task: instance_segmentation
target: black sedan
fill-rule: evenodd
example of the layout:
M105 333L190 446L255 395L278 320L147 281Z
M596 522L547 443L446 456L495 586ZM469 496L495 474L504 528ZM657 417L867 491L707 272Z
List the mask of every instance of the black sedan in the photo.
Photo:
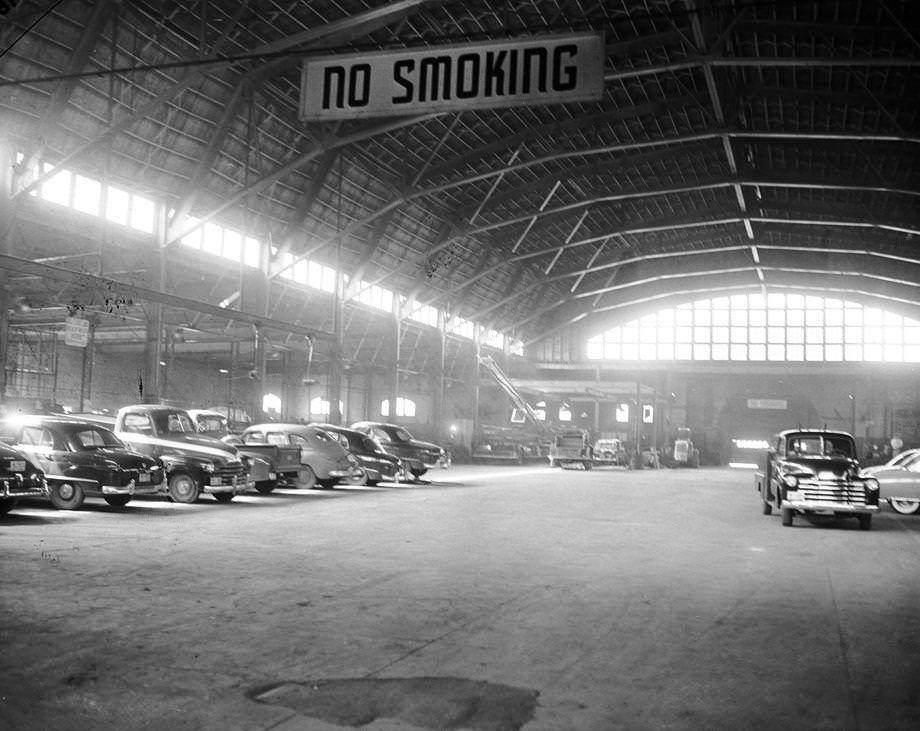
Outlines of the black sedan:
M5 514L15 507L18 498L25 497L48 497L48 487L42 471L24 454L5 444L0 443L0 515Z
M72 510L78 508L87 496L104 498L111 506L124 506L135 495L152 495L164 491L164 470L159 460L131 450L111 431L102 425L63 416L32 415L11 417L0 422L0 439L26 455L42 469L49 484L51 502L57 509Z
M320 428L334 437L356 458L363 474L348 479L347 483L359 485L364 484L373 486L382 481L394 482L404 478L402 462L396 457L388 453L371 437L357 430L330 424L315 424Z

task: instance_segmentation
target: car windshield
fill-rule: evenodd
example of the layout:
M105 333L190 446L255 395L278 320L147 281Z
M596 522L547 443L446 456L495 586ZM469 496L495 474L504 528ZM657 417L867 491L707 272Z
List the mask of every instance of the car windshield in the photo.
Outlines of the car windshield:
M159 412L152 415L159 432L164 433L195 433L197 430L188 415L182 412Z
M223 433L227 431L226 423L226 419L219 415L215 415L199 414L196 419L199 432L210 432Z
M82 449L107 448L121 448L125 445L110 431L102 428L94 427L76 430L72 434L72 439L77 446Z
M393 435L397 440L405 442L411 441L413 437L407 430L401 427L395 427L393 430Z
M820 435L804 435L790 438L788 445L788 454L796 456L810 457L827 456L852 456L852 445L849 439L842 437L828 437Z

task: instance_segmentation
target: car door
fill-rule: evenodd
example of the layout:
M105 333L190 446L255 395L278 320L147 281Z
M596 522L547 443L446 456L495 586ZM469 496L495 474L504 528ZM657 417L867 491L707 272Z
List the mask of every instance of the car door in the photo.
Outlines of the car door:
M879 480L882 497L889 498L899 498L920 499L920 453L899 464L886 467L872 475Z
M55 449L55 438L52 430L40 425L22 425L17 436L17 441L13 446L27 455L39 466L46 475L59 475L63 474L61 463L61 449Z

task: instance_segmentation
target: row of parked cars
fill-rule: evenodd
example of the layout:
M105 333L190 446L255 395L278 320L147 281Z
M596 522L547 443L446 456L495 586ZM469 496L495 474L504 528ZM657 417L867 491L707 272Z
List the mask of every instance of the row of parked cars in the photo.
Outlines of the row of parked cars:
M47 497L57 509L76 510L87 497L102 497L109 505L124 506L135 496L164 494L172 501L191 504L207 493L219 502L230 502L235 495L252 490L265 494L279 487L330 488L339 483L376 485L381 482L419 480L432 466L449 467L450 455L437 445L417 440L402 426L365 420L347 427L329 424L269 423L251 425L238 434L232 434L222 413L205 410L188 410L157 404L139 404L122 407L114 417L98 415L15 415L0 420L0 514L10 511L20 497Z

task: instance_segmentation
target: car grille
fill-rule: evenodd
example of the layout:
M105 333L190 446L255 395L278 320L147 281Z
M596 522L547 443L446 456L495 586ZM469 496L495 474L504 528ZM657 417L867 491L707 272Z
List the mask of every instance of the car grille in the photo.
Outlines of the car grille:
M235 484L243 484L246 480L246 467L240 462L237 463L219 466L216 466L212 476L221 478L221 484L226 485L234 484L234 478L236 478Z
M810 480L806 481L800 480L798 489L805 494L806 501L841 503L853 505L866 505L865 490L862 484L849 483L845 480Z

